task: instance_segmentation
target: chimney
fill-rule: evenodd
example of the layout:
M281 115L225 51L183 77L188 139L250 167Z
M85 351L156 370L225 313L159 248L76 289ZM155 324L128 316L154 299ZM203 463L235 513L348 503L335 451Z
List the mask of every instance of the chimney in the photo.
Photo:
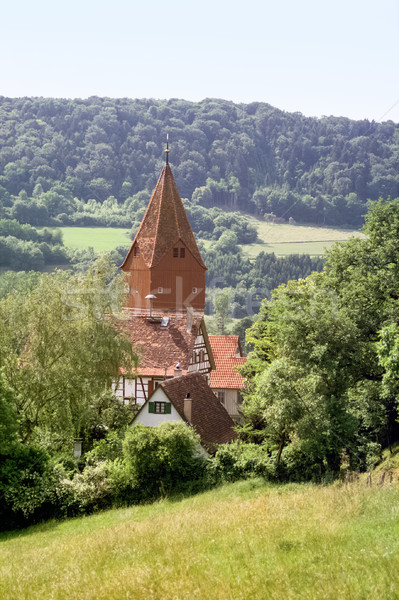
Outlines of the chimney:
M184 407L183 409L184 415L187 420L187 421L191 423L192 415L192 401L190 395L190 393L186 393L188 394L184 400Z
M174 372L174 377L181 376L182 374L181 364L180 360L179 360L175 367Z

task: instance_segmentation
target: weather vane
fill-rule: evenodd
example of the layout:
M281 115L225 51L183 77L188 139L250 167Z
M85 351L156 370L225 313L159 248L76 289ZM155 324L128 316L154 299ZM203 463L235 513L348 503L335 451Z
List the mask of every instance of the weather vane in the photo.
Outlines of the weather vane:
M168 133L167 135L167 146L165 150L166 158L166 165L170 164L169 163L168 161L169 155L169 151L170 153L168 145Z

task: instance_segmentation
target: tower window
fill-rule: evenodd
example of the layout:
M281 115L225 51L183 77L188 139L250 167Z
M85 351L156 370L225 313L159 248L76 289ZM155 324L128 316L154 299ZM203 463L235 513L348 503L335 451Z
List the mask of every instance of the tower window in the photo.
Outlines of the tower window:
M158 287L158 293L161 294L163 293L163 287Z
M180 258L185 258L185 248L180 248Z
M135 246L133 250L133 256L135 257L139 257L140 255L140 250L138 246Z
M173 256L174 258L178 258L178 248L173 248Z
M192 293L195 294L197 294L198 290L196 287L193 287L192 289Z

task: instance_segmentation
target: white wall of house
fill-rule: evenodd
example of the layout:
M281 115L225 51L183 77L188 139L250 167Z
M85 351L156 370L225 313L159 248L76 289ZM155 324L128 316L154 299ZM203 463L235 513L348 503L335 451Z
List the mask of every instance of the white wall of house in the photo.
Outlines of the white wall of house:
M165 414L149 413L149 403L147 403L141 410L134 421L134 425L141 424L149 426L156 426L167 421L179 421L184 422L172 404L171 407L171 414ZM151 398L151 402L162 402L171 403L162 389L163 388L157 388Z
M230 416L234 418L239 417L239 412L240 400L239 391L234 389L218 389L212 388L213 393L214 392L221 402Z

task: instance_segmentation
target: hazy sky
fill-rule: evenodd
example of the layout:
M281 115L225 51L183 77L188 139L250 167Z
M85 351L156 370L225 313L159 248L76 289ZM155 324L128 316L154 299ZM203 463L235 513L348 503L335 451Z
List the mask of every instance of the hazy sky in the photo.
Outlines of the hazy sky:
M105 2L101 0L3 0L1 9L0 62L0 95L13 96L87 97L92 95L140 98L180 98L195 100L212 97L242 102L263 101L289 111L299 111L307 115L343 115L349 117L399 121L399 0L244 0L240 2L233 0L140 0L116 0Z

